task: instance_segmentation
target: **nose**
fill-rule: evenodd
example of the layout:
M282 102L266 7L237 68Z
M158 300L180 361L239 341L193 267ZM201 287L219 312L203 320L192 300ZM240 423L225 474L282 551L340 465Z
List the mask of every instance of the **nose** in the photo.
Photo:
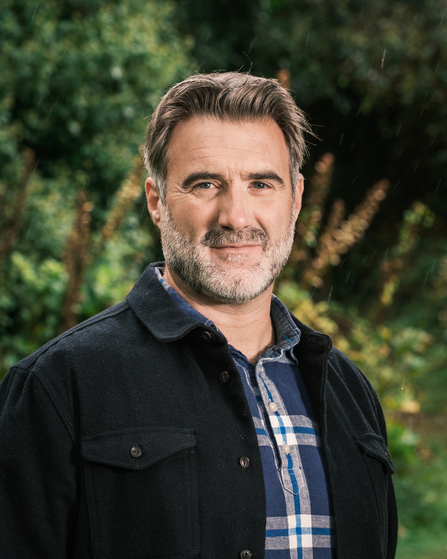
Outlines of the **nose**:
M246 193L229 189L225 194L220 197L218 212L218 224L223 228L227 228L233 230L240 230L253 225L253 215L249 197Z

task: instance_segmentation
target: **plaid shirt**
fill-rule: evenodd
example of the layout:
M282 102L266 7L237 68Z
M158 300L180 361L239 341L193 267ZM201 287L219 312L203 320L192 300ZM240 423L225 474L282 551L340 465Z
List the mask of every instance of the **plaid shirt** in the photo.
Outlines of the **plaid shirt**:
M254 366L235 347L229 346L233 358L240 374L256 430L262 461L266 494L266 559L332 559L335 540L328 484L318 427L308 393L300 373L297 360L291 350L300 340L300 331L291 319L289 312L277 297L272 296L271 315L278 342L263 353ZM163 269L156 269L159 279L166 290L182 311L206 325L216 327L213 323L188 304L162 277Z

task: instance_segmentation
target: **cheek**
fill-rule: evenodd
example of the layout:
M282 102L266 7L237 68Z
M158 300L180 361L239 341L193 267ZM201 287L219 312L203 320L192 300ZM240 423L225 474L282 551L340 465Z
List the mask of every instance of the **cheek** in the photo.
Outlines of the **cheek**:
M178 208L173 218L181 232L192 242L197 242L202 239L206 232L213 227L213 221L212 216L207 213L199 204L189 203Z
M295 214L295 208L290 205L284 205L265 215L262 225L268 235L277 239L286 235L290 227L290 223L292 218L292 210Z

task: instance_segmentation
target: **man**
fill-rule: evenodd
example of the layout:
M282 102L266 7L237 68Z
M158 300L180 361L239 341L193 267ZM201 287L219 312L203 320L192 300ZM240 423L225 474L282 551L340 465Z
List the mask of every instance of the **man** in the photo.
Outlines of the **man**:
M289 256L304 189L299 169L303 159L305 119L287 92L275 81L239 74L196 75L175 86L164 96L149 125L144 154L150 177L146 182L147 204L153 220L160 229L165 261L148 267L124 302L85 322L52 341L10 370L1 388L1 557L52 558L159 558L374 559L395 557L397 521L384 419L376 395L367 380L345 356L332 347L330 338L303 325L272 294L273 283Z

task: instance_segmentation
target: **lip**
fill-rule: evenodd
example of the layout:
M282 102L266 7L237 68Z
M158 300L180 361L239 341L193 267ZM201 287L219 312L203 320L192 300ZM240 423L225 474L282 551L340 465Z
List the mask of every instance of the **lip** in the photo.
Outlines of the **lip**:
M245 252L254 250L262 248L261 245L257 244L234 244L234 245L212 246L209 248L216 250L222 251L239 252Z
M244 244L240 245L227 245L214 247L210 247L211 251L215 258L220 259L226 260L231 257L244 258L250 261L254 260L258 260L261 256L263 248L261 244Z

